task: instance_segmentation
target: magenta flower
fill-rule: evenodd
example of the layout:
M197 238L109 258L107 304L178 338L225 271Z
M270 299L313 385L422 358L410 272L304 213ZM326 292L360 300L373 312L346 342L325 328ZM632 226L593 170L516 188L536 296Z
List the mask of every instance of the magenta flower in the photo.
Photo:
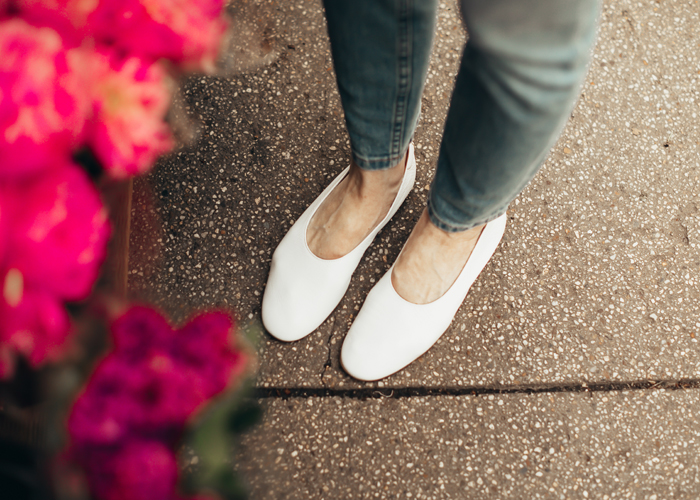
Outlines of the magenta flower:
M78 145L90 108L89 94L85 92L85 59L80 49L67 49L58 33L50 28L37 28L20 19L14 18L0 21L0 178L16 177L51 168L57 164L57 159L68 158L72 150Z
M131 363L147 364L149 359L155 355L167 352L172 341L173 332L172 328L164 317L152 308L140 306L130 307L128 312L113 322L111 329L115 346L113 351L119 354L119 358Z
M237 375L245 363L244 355L230 346L230 334L234 326L230 316L222 312L211 312L195 318L178 331L174 331L155 310L144 307L133 307L129 312L117 320L112 327L115 341L115 352L119 353L120 358L130 360L129 362L151 363L154 358L164 357L162 370L174 370L191 373L188 384L204 394L208 398L224 389L233 375Z
M171 498L175 491L177 476L177 466L174 454L169 448L159 442L151 441L132 441L117 455L114 465L115 483L104 496L105 500L142 500L165 499Z
M13 0L14 4L20 9L23 17L29 19L38 25L56 27L62 32L72 31L78 37L88 36L90 32L86 29L88 18L96 9L100 3L100 0Z
M62 162L52 168L42 177L0 184L0 342L3 346L0 358L2 376L9 376L13 370L14 353L22 353L34 367L48 361L56 361L68 348L69 320L62 303L67 300L81 300L89 294L105 256L109 229L106 212L97 193L84 172L78 166Z
M0 298L0 343L3 347L3 354L0 358L0 373L8 377L13 371L15 352L22 353L34 367L48 361L56 361L66 351L69 328L69 320L62 303L46 292L26 288L21 272L13 268L0 273L0 282L3 294Z
M63 27L68 24L81 37L89 36L108 46L112 46L123 52L153 60L168 59L180 65L185 69L212 72L228 24L223 14L224 0L16 0L16 4L22 9L24 16L44 25Z
M150 434L156 433L160 434L166 439L178 434L188 418L208 397L196 385L192 383L191 374L184 371L170 357L163 353L153 356L140 366L124 365L126 369L134 370L135 374L130 380L129 390L132 398L135 403L131 422L134 429L141 433Z
M229 335L233 326L230 317L223 313L212 312L195 318L178 332L178 340L173 346L173 354L180 364L193 372L192 384L197 386L209 397L223 390L227 385L229 380L239 374L244 364L244 357L241 351L231 351L229 344Z
M10 228L10 205L8 197L8 190L3 188L3 184L0 184L0 266L2 265L9 246Z
M137 408L138 403L131 392L133 385L132 379L136 376L135 372L112 356L108 356L96 369L93 373L85 391L79 396L74 405L68 423L68 429L77 450L90 449L101 446L117 446L134 433L132 422Z
M131 440L112 454L99 453L85 466L91 488L98 498L102 500L169 500L174 497L177 478L177 466L174 453L165 445L155 440Z
M171 99L170 82L162 66L136 57L120 59L113 55L96 52L93 57L95 78L93 92L95 115L90 137L90 142L96 154L109 174L116 178L124 178L145 172L150 169L158 157L172 148L173 142L169 127L164 121Z
M207 399L224 390L234 376L238 375L245 362L242 352L231 347L230 334L234 326L232 319L227 314L215 312L202 315L192 320L179 331L174 331L155 310L144 307L134 307L114 323L115 354L131 366L138 363L144 376L137 393L150 395L142 400L145 413L140 425L151 426L180 424Z
M12 242L6 258L6 266L18 269L22 274L27 287L44 291L55 297L66 300L81 300L87 297L98 275L99 269L105 257L110 230L107 213L95 189L82 169L70 163L66 163L30 183L18 184L10 199L10 209L13 216L11 231Z
M155 310L145 307L133 307L113 323L114 349L98 365L84 391L77 399L68 421L68 430L72 440L72 455L87 473L92 490L102 500L176 499L175 485L177 473L173 449L189 417L212 396L224 390L236 374L240 374L246 357L231 345L230 333L234 326L233 320L224 313L208 313L195 318L177 332Z
M69 431L78 449L89 449L95 446L109 446L118 445L130 436L141 436L149 439L157 437L165 442L170 442L178 437L187 419L207 398L192 388L185 374L177 371L170 360L161 355L137 364L130 363L117 356L109 355L97 368L86 390L77 400L69 422Z
M132 0L134 15L134 19L128 29L129 34L121 38L122 45L131 52L155 58L166 58L178 63L188 69L212 72L227 25L222 15L224 0L139 0Z

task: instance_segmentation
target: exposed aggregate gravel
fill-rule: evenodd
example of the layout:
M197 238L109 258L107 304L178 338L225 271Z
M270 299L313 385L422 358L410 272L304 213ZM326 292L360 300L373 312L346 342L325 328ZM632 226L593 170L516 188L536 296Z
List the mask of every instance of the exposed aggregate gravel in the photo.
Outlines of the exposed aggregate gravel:
M319 398L270 401L263 423L242 440L237 469L250 481L252 498L259 499L457 499L694 499L700 494L700 473L697 457L700 452L700 431L696 424L699 410L697 392L650 391L585 394L492 395L481 397L436 397L401 399L386 398L363 401L338 398Z
M339 366L340 345L366 294L392 263L423 208L434 169L444 119L464 37L454 1L442 4L420 124L415 139L419 171L414 192L367 252L338 308L318 330L300 342L285 344L259 333L260 388L511 387L700 378L700 119L700 3L695 0L651 1L607 0L603 8L599 40L582 94L562 135L539 174L511 206L506 236L441 341L413 365L384 381L367 385L350 379ZM269 399L264 423L246 437L238 466L250 482L254 498L688 498L700 497L697 425L700 392L686 391L526 394L366 400L335 398ZM258 26L254 60L240 59L244 72L220 77L192 77L183 88L181 116L199 122L199 140L162 160L151 175L137 182L134 201L130 285L134 297L153 301L179 321L195 311L221 305L234 308L244 325L259 321L261 299L273 249L297 217L347 163L349 152L320 3L299 0L279 3L250 2Z
M700 254L699 172L700 45L698 4L689 1L650 5L615 1L603 9L599 43L580 99L563 134L539 175L510 207L510 225L502 245L468 297L449 331L430 352L408 369L383 382L388 385L479 385L697 377L700 355L697 342ZM288 227L347 161L348 151L321 12L316 3L304 2L281 8L271 18L275 39L270 50L280 53L274 63L228 78L193 77L184 88L185 112L202 123L201 141L164 160L147 182L155 186L157 216L165 221L160 250L150 262L144 259L143 242L134 241L131 288L153 298L178 317L216 303L234 307L245 321L259 318L260 300L272 251ZM367 253L343 302L318 331L290 347L263 336L261 386L358 386L339 368L338 357L343 338L369 289L391 264L424 204L435 163L441 130L464 36L454 5L442 7L416 144L420 169L415 192ZM134 217L145 217L137 204Z

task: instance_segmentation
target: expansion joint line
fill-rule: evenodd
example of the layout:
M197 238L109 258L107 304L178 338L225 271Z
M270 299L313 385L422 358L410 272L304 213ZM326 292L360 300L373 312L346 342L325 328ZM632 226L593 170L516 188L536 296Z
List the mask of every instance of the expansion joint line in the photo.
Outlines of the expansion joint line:
M475 396L505 394L573 393L617 392L625 391L662 390L673 390L696 389L700 388L700 379L679 379L677 380L647 380L620 382L578 383L553 385L531 384L507 386L428 387L376 388L343 389L286 387L257 387L253 396L262 399L319 398L341 397L351 399L369 399L392 398L396 399L416 397L459 396Z

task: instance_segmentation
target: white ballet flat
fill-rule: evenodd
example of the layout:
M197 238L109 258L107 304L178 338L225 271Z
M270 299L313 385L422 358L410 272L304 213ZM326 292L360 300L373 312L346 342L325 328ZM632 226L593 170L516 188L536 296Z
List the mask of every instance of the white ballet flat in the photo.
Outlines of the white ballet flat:
M397 195L387 215L357 247L341 258L329 260L319 258L308 248L306 236L308 225L317 209L332 191L347 175L349 167L340 174L307 209L289 230L273 254L270 271L262 302L262 319L265 329L274 337L283 341L296 341L310 334L327 318L343 297L348 287L353 273L359 262L376 235L393 216L409 194L415 181L416 167L413 145L410 144L405 172Z
M403 299L394 289L391 278L393 267L381 278L369 293L346 337L341 352L341 363L346 372L356 379L370 381L382 379L406 367L432 347L449 326L472 285L492 256L504 233L506 222L505 214L485 226L468 260L460 274L448 291L438 299L428 304L414 304Z

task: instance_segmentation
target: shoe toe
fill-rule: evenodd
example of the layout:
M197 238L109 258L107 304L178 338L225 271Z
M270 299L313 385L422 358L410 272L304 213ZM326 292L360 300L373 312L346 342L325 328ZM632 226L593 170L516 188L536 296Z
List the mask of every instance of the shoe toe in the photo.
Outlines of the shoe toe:
M402 369L426 352L449 324L449 319L416 314L414 305L407 302L396 294L391 283L390 273L386 274L370 292L361 310L350 329L341 349L341 364L348 374L359 380L370 381L382 379Z
M338 287L339 291L333 294L323 293L323 285L321 281L315 286L309 272L304 276L299 276L300 269L288 266L282 268L288 272L282 272L281 268L273 265L263 297L262 306L262 319L265 329L274 337L281 341L290 342L298 340L314 331L327 317L341 298L334 297L343 293L342 284Z
M493 254L501 239L505 228L506 218L502 216L487 225L467 263L455 283L442 297L428 304L411 304L397 294L391 282L391 269L384 275L370 292L348 333L341 350L341 364L348 374L357 379L367 381L379 380L399 371L417 359L432 347L449 326L472 285Z
M264 294L262 310L262 322L265 329L268 333L280 341L291 342L299 340L313 331L314 327L310 327L305 323L304 318L297 314L298 310L292 307L285 307L285 302L272 299L266 300L268 296Z
M316 257L309 249L306 242L306 229L316 209L345 176L349 169L340 174L310 206L284 237L273 254L270 271L262 302L262 319L265 329L277 339L289 342L298 340L314 331L329 316L340 301L348 288L352 275L362 256L374 237L395 213L411 191L415 178L415 159L411 145L408 163L400 189L389 212L384 219L353 251L338 259L326 260Z

